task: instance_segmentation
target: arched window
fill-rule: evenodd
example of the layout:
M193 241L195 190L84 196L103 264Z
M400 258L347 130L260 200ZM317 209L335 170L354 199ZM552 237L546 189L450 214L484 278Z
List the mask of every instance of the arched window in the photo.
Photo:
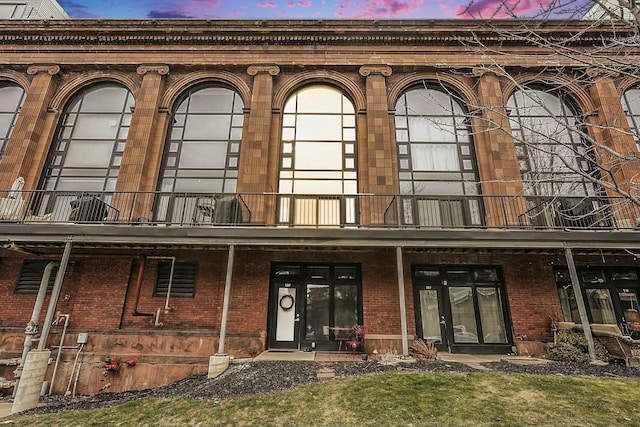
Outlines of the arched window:
M127 88L113 83L101 83L87 87L74 96L66 107L59 124L56 136L52 144L40 188L46 190L55 190L63 192L90 193L97 195L115 190L116 183L128 133L134 104L133 96ZM68 205L76 196L60 193L54 198L47 198L46 212L53 212L56 217L69 214ZM100 195L101 200L108 203L111 198L107 195Z
M2 82L0 85L0 157L1 159L5 149L24 100L25 93L21 86L14 84Z
M640 150L640 86L636 86L624 92L622 99L622 104L628 120L630 129L633 135L639 150Z
M280 196L280 222L315 225L354 224L357 220L357 195L356 119L354 106L351 100L339 89L325 85L312 85L298 90L286 102L283 112L282 138L279 180L279 194L295 194L295 197Z
M540 86L531 86L516 91L510 96L507 106L510 112L511 131L513 136L526 195L531 196L551 196L594 195L595 189L593 184L580 175L578 171L583 171L589 173L591 169L588 160L591 155L590 149L580 134L583 128L580 115L577 108L562 92Z
M507 106L510 116L511 129L524 187L524 193L527 197L527 211L520 216L520 223L548 227L564 227L568 226L589 227L605 224L599 212L603 210L602 201L592 196L598 196L597 185L586 174L596 178L597 171L592 167L593 157L592 148L582 136L585 131L578 109L565 94L560 91L539 85L533 85L518 90L510 96Z
M191 88L176 102L164 152L159 188L162 193L157 216L158 220L186 221L191 220L200 221L213 219L201 214L207 214L204 204L209 203L212 210L215 203L214 195L222 193L230 194L236 192L239 159L244 117L243 112L244 104L239 94L226 86L215 84L207 84ZM197 209L199 202L204 209Z
M401 95L396 104L395 120L400 190L403 197L403 220L407 224L442 226L450 226L482 223L478 196L480 192L472 139L470 135L468 117L464 107L457 97L441 86L429 84L412 88Z

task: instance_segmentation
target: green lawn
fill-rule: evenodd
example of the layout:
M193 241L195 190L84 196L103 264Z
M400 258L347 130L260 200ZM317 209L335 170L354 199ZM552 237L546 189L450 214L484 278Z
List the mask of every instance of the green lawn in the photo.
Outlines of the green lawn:
M640 426L640 382L636 379L596 378L559 376L511 375L497 372L460 374L443 373L387 372L353 377L306 385L287 392L265 396L247 397L217 404L211 401L153 399L129 402L106 409L87 411L69 411L57 414L16 417L0 420L1 426L284 426Z

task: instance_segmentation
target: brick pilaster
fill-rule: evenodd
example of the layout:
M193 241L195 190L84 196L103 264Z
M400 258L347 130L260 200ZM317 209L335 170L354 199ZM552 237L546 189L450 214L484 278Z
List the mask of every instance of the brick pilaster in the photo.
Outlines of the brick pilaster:
M366 136L366 153L359 153L359 171L368 171L368 188L359 188L362 192L378 194L394 194L398 192L397 174L397 156L394 142L396 138L392 138L388 106L386 78L392 74L392 69L384 65L367 65L360 68L359 73L366 78Z
M243 137L239 167L240 169L238 185L238 192L263 192L272 190L278 184L269 181L269 152L272 118L273 82L273 77L278 75L280 71L279 67L275 65L253 65L248 67L247 73L254 77L253 81L251 105Z
M640 171L640 165L637 161L628 161L632 158L637 159L637 149L624 111L620 101L620 94L610 76L595 76L597 80L588 88L596 109L596 114L588 114L586 120L589 125L590 134L594 140L598 162L603 168L612 173L602 173L602 178L619 187L623 191L629 191L633 185L638 186L638 178ZM616 192L612 191L610 196L620 196Z
M504 102L504 95L497 75L489 69L475 69L474 73L477 77L477 90L480 104L474 112L472 119L472 125L477 162L483 196L502 196L494 198L485 198L485 216L488 225L493 224L517 223L518 216L525 208L524 200L518 200L504 196L512 196L521 195L523 191L520 169L513 140L509 131L510 125Z
M160 120L166 126L166 121L159 111L159 107L164 87L164 80L169 71L169 67L165 65L142 65L137 68L137 73L143 76L141 87L137 95L133 114L116 186L116 192L154 191L159 169L160 159L164 145L162 140L164 133L157 132ZM134 201L125 196L119 196L115 207L120 210L120 217L124 218L130 215L134 219L139 216L149 217L151 208L152 198L137 197Z

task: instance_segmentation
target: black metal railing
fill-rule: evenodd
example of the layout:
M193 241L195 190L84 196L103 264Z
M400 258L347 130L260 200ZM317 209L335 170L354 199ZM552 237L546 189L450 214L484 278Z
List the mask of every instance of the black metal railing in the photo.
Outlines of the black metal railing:
M423 196L359 194L351 195L330 195L259 193L239 193L229 194L207 193L125 192L78 192L37 190L31 191L0 191L0 222L24 223L29 224L40 223L118 224L125 225L148 224L200 227L207 226L351 227L495 229L636 229L640 219L640 206L625 198L581 197L469 196Z

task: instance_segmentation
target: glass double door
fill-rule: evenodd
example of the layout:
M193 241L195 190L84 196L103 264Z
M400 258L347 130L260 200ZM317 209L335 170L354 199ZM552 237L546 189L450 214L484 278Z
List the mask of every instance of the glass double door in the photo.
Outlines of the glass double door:
M295 350L337 350L340 344L340 340L346 338L348 329L362 322L362 312L360 290L359 267L355 265L277 265L274 268L271 281L269 327L268 345L270 349Z
M427 268L414 268L414 299L416 314L416 330L417 336L428 342L433 342L441 351L458 352L501 353L511 351L511 346L503 287L499 282L496 268L464 268L460 269L431 267Z

